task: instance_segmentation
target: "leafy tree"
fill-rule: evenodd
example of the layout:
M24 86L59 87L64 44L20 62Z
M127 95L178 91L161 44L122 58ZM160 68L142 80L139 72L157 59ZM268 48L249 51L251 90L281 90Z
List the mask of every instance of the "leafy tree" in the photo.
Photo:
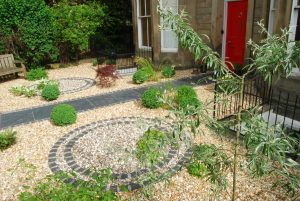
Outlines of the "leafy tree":
M55 39L53 33L54 28L53 23L54 18L49 8L43 0L0 0L0 40L2 41L0 45L0 51L3 53L11 53L25 60L28 66L39 65L46 61L55 60L58 55L58 51L55 45Z
M61 62L67 62L73 59L77 60L80 54L86 52L89 47L89 40L90 36L94 34L97 28L103 24L103 19L106 10L104 6L96 3L82 4L70 4L65 1L55 4L52 8L53 13L55 18L55 24L56 34L58 46L60 53L60 58Z
M223 93L227 95L232 95L236 96L238 101L237 105L238 107L235 113L235 121L226 123L236 125L236 132L233 153L234 157L233 162L233 172L232 201L236 200L236 184L238 172L238 164L241 128L242 122L246 119L242 119L244 91L246 78L250 73L256 73L264 77L265 80L270 82L272 76L277 75L282 75L288 77L291 71L292 64L297 67L296 59L300 52L299 48L288 49L289 45L287 39L288 31L283 31L281 36L269 36L259 44L254 43L250 40L249 44L254 54L253 63L245 67L241 75L229 70L226 64L220 57L218 53L213 51L193 29L188 22L188 15L184 12L176 14L169 10L164 10L158 9L161 15L164 19L164 23L161 28L171 27L179 39L181 46L187 49L194 54L195 60L201 59L207 66L215 71L217 82L224 86L217 88L217 94ZM296 166L286 158L286 153L292 151L293 143L294 140L290 140L282 136L271 135L267 138L260 137L265 135L271 131L263 125L250 130L249 131L247 147L252 149L249 150L249 155L254 157L250 157L250 161L256 164L250 164L251 167L261 166L255 170L259 170L270 161L260 162L263 160L255 160L256 155L280 162L281 168L276 173L283 177L286 184L281 186L288 186L289 191L296 192L299 188L299 174L291 174L292 170L288 169ZM201 122L209 126L214 129L226 129L228 125L223 125L209 118L209 113L200 108L200 109L187 114L181 111L174 111L179 127L179 134L184 130L183 127L188 126L191 130L195 135ZM260 22L262 33L267 32ZM261 129L258 133L257 128ZM264 145L264 149L260 148Z

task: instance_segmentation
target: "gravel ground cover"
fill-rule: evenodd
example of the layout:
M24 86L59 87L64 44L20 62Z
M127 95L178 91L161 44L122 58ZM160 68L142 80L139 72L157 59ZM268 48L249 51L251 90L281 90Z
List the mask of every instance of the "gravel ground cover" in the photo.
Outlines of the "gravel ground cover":
M31 82L21 78L3 82L0 85L0 112L7 112L26 108L39 106L49 104L48 102L44 100L39 96L31 98L21 97L17 97L13 95L9 92L9 89L14 86L18 86L22 85L29 86L36 84L38 82ZM124 76L117 80L115 86L108 88L102 88L96 85L95 85L84 90L78 91L75 93L66 93L62 95L56 100L50 103L55 103L63 101L105 93L124 89L133 88L144 86L149 84L153 84L156 82L148 82L141 85L136 85L132 83L132 75ZM69 78L77 79L82 78L95 79L96 74L94 68L91 63L85 63L77 66L67 67L69 68L53 69L48 71L49 75L49 79L53 79L55 80L62 79L64 84L72 85L64 79ZM176 76L171 79L176 79L193 75L192 74L192 70L181 70L177 72ZM161 78L159 81L165 81L170 79ZM82 86L82 83L78 82L76 83Z
M138 101L102 108L78 114L78 120L76 124L66 127L59 127L53 126L48 120L20 126L14 128L17 132L17 143L10 148L0 153L0 200L8 201L9 200L16 200L18 193L24 189L23 186L33 186L39 180L51 173L48 163L48 156L51 149L58 140L75 129L88 124L99 121L112 118L121 118L131 116L147 118L153 118L157 117L162 118L166 117L170 113L164 109L151 110L143 108ZM173 201L192 200L209 200L210 196L210 186L209 182L203 181L189 175L184 167L183 169L172 177L168 183L160 182L154 185L152 190L155 194L147 200ZM251 177L247 172L241 169L238 176L238 200L288 200L281 189L271 189L273 177L267 177L259 180ZM221 146L226 150L230 150L231 146L231 141L227 138L220 138L203 127L204 134L195 138L196 143L209 143ZM203 100L207 99L211 100L213 97L211 86L196 87L199 97ZM146 200L143 196L143 190L139 190L131 192L119 194L123 200L135 199L142 200ZM218 197L219 200L230 200L230 187L228 191ZM227 178L231 181L232 175L230 171ZM227 151L228 155L232 156L231 152Z

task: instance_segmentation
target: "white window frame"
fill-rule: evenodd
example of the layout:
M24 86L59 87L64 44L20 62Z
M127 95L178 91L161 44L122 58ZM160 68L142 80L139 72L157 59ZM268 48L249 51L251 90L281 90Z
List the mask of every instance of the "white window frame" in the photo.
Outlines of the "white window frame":
M275 5L275 0L271 0L270 3L269 19L268 22L268 32L269 34L273 34L274 30L274 26L275 14L276 10Z
M150 12L150 15L140 16L140 1L142 0L137 0L137 13L138 29L138 43L139 49L151 49L151 46L146 46L142 45L143 36L142 25L141 19L146 17L148 18L150 17L152 23L152 16ZM148 34L149 32L147 32L147 40L149 44L151 40L151 38L150 40L151 35L149 36ZM149 31L151 28L151 24L148 23L148 20L147 23L147 31ZM145 15L146 13L146 5L147 5L145 2ZM151 9L150 7L150 11L151 13ZM151 0L150 0L150 4L151 2ZM152 31L150 30L150 32Z
M300 15L300 5L297 3L300 1L296 0L293 0L292 5L291 17L290 24L290 28L289 38L288 40L290 41L288 49L291 50L295 44L294 43L296 36L296 29L297 25L298 15ZM299 69L298 68L294 68L293 71L295 73L299 73Z
M179 41L177 37L177 48L165 48L164 45L164 36L163 32L166 31L171 31L169 30L161 30L161 52L170 53L177 53L178 51L178 49ZM176 0L177 10L176 9L176 14L178 14L179 6L179 0ZM160 0L160 5L162 9L163 7L163 2L164 1ZM163 18L160 19L161 25L163 22Z
M296 34L296 30L297 24L298 16L300 13L300 5L297 3L300 1L296 0L293 0L292 10L291 13L290 28L289 41L295 41Z

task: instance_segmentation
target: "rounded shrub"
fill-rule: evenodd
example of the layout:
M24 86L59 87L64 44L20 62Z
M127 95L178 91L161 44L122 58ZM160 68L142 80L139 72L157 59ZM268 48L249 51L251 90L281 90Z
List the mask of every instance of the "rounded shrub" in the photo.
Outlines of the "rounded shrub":
M31 69L26 75L26 79L32 81L44 79L48 78L48 74L46 70L43 68L37 68L35 69Z
M142 96L142 104L147 108L153 109L158 108L162 105L162 103L160 99L162 96L162 92L157 88L151 87L144 92Z
M141 84L148 80L149 76L147 72L142 69L141 69L136 72L135 73L133 76L133 82L136 84Z
M69 125L75 123L77 118L77 114L75 109L73 106L66 104L61 104L54 107L51 112L51 120L54 124L58 126L62 126Z
M196 91L190 86L184 85L179 87L178 86L177 92L176 101L179 107L180 108L184 108L184 109L188 107L188 106L192 106L196 108L200 106L201 104L197 96Z
M51 85L53 84L44 86L43 91L42 89L42 94L41 94L44 99L48 101L52 101L57 99L59 97L60 93L58 85Z
M162 69L162 75L166 78L170 78L176 75L174 74L176 73L174 67L170 65L165 65Z

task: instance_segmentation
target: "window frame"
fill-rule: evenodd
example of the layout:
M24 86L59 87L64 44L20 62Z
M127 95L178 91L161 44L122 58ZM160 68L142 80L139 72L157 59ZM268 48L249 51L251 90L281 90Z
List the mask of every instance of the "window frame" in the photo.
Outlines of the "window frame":
M153 40L149 37L152 37L151 30L152 32L151 27L152 18L151 11L151 5L149 5L150 7L150 15L146 15L146 8L147 4L145 2L145 15L143 16L140 15L141 7L141 0L137 0L137 15L138 33L138 45L139 49L151 49L152 47L149 41L152 41ZM148 19L147 21L147 43L150 44L150 46L144 46L143 43L143 34L144 34L142 30L142 19L145 18L150 18L150 25ZM151 4L151 0L147 0L150 1ZM148 34L149 32L150 34L150 35Z
M170 30L161 30L161 52L168 53L177 53L179 48L179 40L177 36L177 48L168 48L164 47L164 31L172 31ZM176 14L178 14L179 8L179 0L176 0L177 10L176 9ZM162 9L163 7L163 0L160 0L160 5ZM163 23L163 19L161 16L160 21L161 25Z
M292 4L293 2L292 8L290 22L290 28L289 41L295 41L296 35L296 30L297 32L296 26L297 28L298 15L300 15L300 7L299 0L293 0Z

